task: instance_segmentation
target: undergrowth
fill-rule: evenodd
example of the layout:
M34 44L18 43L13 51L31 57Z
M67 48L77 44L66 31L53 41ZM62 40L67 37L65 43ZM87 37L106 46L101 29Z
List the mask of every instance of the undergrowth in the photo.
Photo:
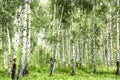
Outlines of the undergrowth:
M97 72L95 75L92 71L92 69L88 68L80 68L82 67L76 68L76 71L75 76L71 76L71 68L67 67L60 67L56 66L58 67L56 68L53 75L51 76L49 76L49 65L43 66L42 67L37 65L38 66L31 65L30 70L30 74L26 76L23 78L21 79L24 80L120 80L120 75L115 75L115 68L113 67L110 68L110 70L106 70L108 69L104 67L99 67L97 68ZM0 69L0 80L11 80L9 75L7 74L7 70L4 70Z

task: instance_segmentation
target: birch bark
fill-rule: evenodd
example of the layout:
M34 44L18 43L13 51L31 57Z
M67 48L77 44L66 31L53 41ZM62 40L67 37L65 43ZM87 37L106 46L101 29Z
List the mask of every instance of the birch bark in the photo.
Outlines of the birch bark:
M106 32L107 36L107 63L108 69L109 71L110 63L110 52L109 39L109 22L108 24L109 20L109 16L108 12L109 8L109 4L108 0L107 1L107 15L106 13L107 17L107 34Z
M15 27L16 25L15 29L14 42L14 54L12 64L12 75L11 76L13 80L15 78L16 68L16 63L18 50L19 39L20 35L20 18L21 6L19 6L19 8L17 10L17 20L15 20L15 25L16 23Z
M93 45L92 50L93 61L94 73L96 73L96 55L95 48L96 50L95 45L95 25L94 20L95 16L94 11L95 13L95 3L93 2L92 15L92 33L93 31L92 36L92 47ZM96 0L94 0L94 1L95 1Z
M117 43L116 44L117 48L116 61L116 76L119 72L119 0L117 0L117 4L116 9L117 9L116 18L116 25L117 37Z
M23 40L22 45L23 45L22 49L22 53L20 61L20 65L18 73L18 75L17 79L20 80L22 78L23 74L24 63L26 50L27 36L27 18L28 10L29 0L25 0L24 7L24 18L23 22L24 20L23 25Z
M55 47L54 40L52 40L51 45L51 49L50 62L50 75L52 75L54 71L55 66L55 62L56 60L54 58L54 49ZM52 38L54 38L54 32L56 20L56 1L58 0L54 0L54 13L53 18L52 31Z
M27 38L27 54L28 52L27 56L27 60L26 65L24 70L23 75L29 74L29 69L30 57L31 51L30 53L31 48L30 50L31 43L30 38L31 38L31 34L30 31L31 33L30 27L31 29L31 11L30 6L29 4L28 11L28 29L27 27L28 31L27 35L28 33Z

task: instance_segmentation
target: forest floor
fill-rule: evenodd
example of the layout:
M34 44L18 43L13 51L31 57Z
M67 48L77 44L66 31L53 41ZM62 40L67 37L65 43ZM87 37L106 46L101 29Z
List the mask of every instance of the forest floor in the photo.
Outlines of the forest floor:
M49 76L49 69L48 65L47 67L33 67L32 65L31 69L30 74L26 76L23 78L21 79L24 80L120 80L120 74L116 76L115 73L115 68L110 68L110 69L109 71L104 68L105 67L98 68L97 72L98 71L95 75L92 71L92 68L91 70L87 68L88 69L78 68L76 71L76 72L75 76L71 76L71 69L69 68L56 68L54 74L51 76ZM0 80L11 80L7 73L7 70L4 71L0 69Z

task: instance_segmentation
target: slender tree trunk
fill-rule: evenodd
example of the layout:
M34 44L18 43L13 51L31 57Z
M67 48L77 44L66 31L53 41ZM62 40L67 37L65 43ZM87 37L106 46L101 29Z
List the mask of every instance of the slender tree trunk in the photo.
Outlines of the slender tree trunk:
M85 49L84 45L85 47L85 36L83 34L81 37L81 51L82 49L81 54L81 66L84 67L85 63L85 59L84 61L85 57L84 59L84 52L85 54L84 50L85 51L84 47ZM82 18L81 28L82 27L84 27L85 23L85 19L84 14L85 10L84 12L84 0L82 0L81 6L82 10L81 12L82 12L81 18ZM82 33L84 33L84 30L82 28Z
M70 62L71 56L71 47L70 42L70 38L68 38L68 66L70 66L71 60Z
M57 40L58 40L57 43L57 51L58 63L60 66L60 38L59 40L60 36L59 38L60 34L60 28L58 24L58 20L57 23L57 33L58 31L57 37L58 35Z
M117 8L116 19L116 24L117 36L117 44L116 42L117 48L116 61L116 76L119 72L119 0L117 0L117 5L116 10Z
M9 30L7 25L7 29L8 39L8 73L10 76L11 72L11 71L10 67L11 65L10 60L11 62L10 56L11 44L10 39L10 35Z
M108 0L107 1L107 63L108 69L109 71L110 63L110 52L109 39L109 22L108 24L109 20L108 22L109 18L108 12L109 8L108 9L109 4Z
M112 46L112 17L111 10L112 12L111 3L113 2L110 2L110 25L109 23L110 29L110 57L112 67L113 65L113 59Z
M50 75L52 75L54 71L55 67L55 61L57 61L53 58L55 45L54 46L54 41L53 39L51 45L51 49L50 62ZM54 10L53 21L52 32L52 36L54 39L54 31L56 19L56 1L58 0L54 0Z
M76 66L78 67L79 55L79 42L77 38L76 45Z
M91 51L90 47L91 49L91 39L89 39L88 38L88 62L90 66L92 63L92 61L90 61L89 60L91 60L92 56L90 51ZM91 35L89 32L89 38L90 38L90 34Z
M61 26L63 16L64 8L64 7L66 0L65 0L63 5L62 8L61 12L60 19L57 29L58 33L58 40L57 44L58 48L58 52L59 64L60 62L60 42L59 44L60 40L59 42L60 38L59 40L60 36L59 38L60 34L59 36L60 32Z
M31 25L31 13L30 6L29 4L28 11L28 28L26 29L28 29L27 42L27 49L28 53L27 56L27 60L25 68L23 72L23 75L29 74L29 69L30 57L31 52L30 51L31 42L30 41L31 33L30 35L31 29L30 31Z
M18 78L16 79L20 80L21 79L23 74L24 62L26 50L27 36L26 31L27 33L27 14L28 12L27 8L28 10L29 0L25 0L24 9L24 18L23 22L24 20L23 25L23 40L22 44L23 42L22 53L20 63L20 65L18 73Z
M80 66L81 68L82 60L82 41L81 36L83 35L80 35L79 40L79 60L80 64L79 62ZM81 21L83 16L81 15L83 15L82 11L84 11L80 8L83 8L83 4L82 6L83 0L80 1L82 1L80 5L81 5L79 9L80 9L80 13L79 13L80 15ZM82 27L82 20L80 23L80 27ZM80 31L81 31L81 30L80 29Z
M81 38L80 40L80 44L79 55L80 55L79 58L80 62L79 60L80 63L80 65L81 67L83 62L82 51L82 42L83 42Z
M101 30L100 41L100 46L101 44L99 53L100 59L100 64L103 64L104 60L103 62L104 58L104 56L103 56L104 54L103 50L104 46L103 45L103 28L101 26Z
M68 30L66 30L66 48L67 50L66 51L68 63L68 68L70 65L70 52L69 45L70 47L69 43Z
M88 40L86 38L85 49L85 61L87 65L88 57Z
M96 50L95 45L95 27L94 23L95 13L94 15L95 10L94 7L95 9L94 3L93 1L92 15L92 33L93 31L92 36L92 47L93 45L92 50L93 61L94 73L96 73L96 55L95 48ZM96 0L94 0L94 1L95 1Z
M73 14L74 16L74 9L75 5L74 7L75 3L74 5L74 0L71 0L71 6L73 9L72 13L71 22L72 26L71 24L72 37L72 70L71 75L74 76L75 74L75 29L74 18Z
M65 43L64 38L64 34L65 32L63 28L62 30L62 62L64 66L66 66L65 59L65 48L64 41Z
M74 27L73 18L72 21L72 71L71 75L75 75L75 34Z
M20 5L18 10L17 8L17 21L15 22L16 26L15 24L15 29L14 42L14 55L12 63L12 71L11 78L14 79L15 78L16 68L16 63L17 57L18 47L20 34L20 17L21 7Z

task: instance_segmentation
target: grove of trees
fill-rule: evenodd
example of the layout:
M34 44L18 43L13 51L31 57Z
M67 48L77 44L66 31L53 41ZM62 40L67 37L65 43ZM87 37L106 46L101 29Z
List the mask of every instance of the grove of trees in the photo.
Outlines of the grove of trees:
M119 24L120 24L119 17L120 11L119 13L120 7L119 0L0 0L0 75L2 71L8 74L8 79L16 80L22 80L23 77L30 74L32 70L36 68L34 67L38 65L41 67L47 67L49 76L54 76L55 72L58 68L64 68L65 70L69 69L70 73L69 76L73 76L77 74L76 72L81 69L90 70L95 74L99 73L101 66L109 72L112 68L114 71L114 75L119 75L120 55L120 46L119 48L120 42L120 34L119 36L120 31ZM0 78L0 80L5 80L1 78Z

